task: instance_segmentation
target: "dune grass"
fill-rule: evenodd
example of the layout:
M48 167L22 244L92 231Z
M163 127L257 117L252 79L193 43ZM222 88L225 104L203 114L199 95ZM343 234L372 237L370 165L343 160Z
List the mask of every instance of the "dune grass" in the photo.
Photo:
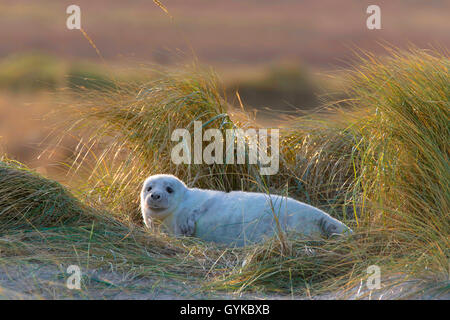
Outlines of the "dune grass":
M0 228L3 230L11 230L32 229L36 225L44 225L50 227L61 224L74 223L79 223L88 217L85 207L83 204L69 194L67 190L58 183L54 181L47 180L32 172L20 163L9 160L0 161L0 182L1 186L0 193L0 218L2 222Z
M117 286L98 277L98 272L114 272L130 279L130 286L134 284L133 280L147 281L148 286L156 285L161 279L174 279L198 287L198 281L202 279L206 270L210 270L213 275L213 267L223 268L228 255L213 261L205 258L213 249L194 240L185 240L169 239L163 234L152 234L140 227L122 223L108 213L82 204L78 199L57 182L45 178L14 161L3 159L0 163L0 227L0 272L12 266L14 271L23 268L28 271L37 263L40 269L47 267L53 267L60 271L48 277L51 281L37 281L34 287L27 289L34 294L39 293L48 298L89 298L89 286L101 282L100 291L107 289L111 291L130 290L130 288ZM78 265L85 274L82 284L84 291L71 291L64 287L68 275L65 269L70 265ZM4 288L0 288L0 297ZM96 298L104 297L97 294Z
M410 53L402 53L391 49L391 57L384 62L368 54L364 65L350 75L350 79L353 84L350 91L351 96L356 98L350 102L354 109L361 105L371 110L372 116L358 130L362 137L358 147L362 151L358 179L355 185L358 191L364 195L366 204L361 215L368 226L396 227L394 235L399 242L409 244L409 248L404 249L415 258L411 259L419 272L432 269L441 274L448 279L449 272L450 194L449 186L450 178L449 156L450 126L449 127L450 81L449 71L450 63L447 53L440 54L414 50Z
M69 122L62 125L69 132L82 133L73 167L75 173L80 174L77 170L86 166L89 178L86 186L89 192L96 195L112 211L135 222L142 223L139 209L138 196L142 182L149 174L170 172L182 178L190 185L215 189L228 190L246 188L255 183L257 165L208 165L204 164L176 165L170 160L172 147L171 134L176 128L187 128L193 136L194 121L202 121L202 131L211 128L220 128L224 133L226 129L250 127L232 120L228 112L229 106L220 93L223 92L214 74L191 66L185 71L170 72L166 70L151 73L149 83L123 84L117 85L117 89L103 94L96 93L86 100L86 91L81 103L66 106Z
M15 91L23 90L28 91L34 91L42 88L45 89L54 89L57 87L62 85L64 73L64 63L54 57L48 55L37 53L32 53L30 54L19 54L8 56L0 61L0 88L7 88L8 90Z
M36 52L17 54L13 54L0 59L0 89L6 90L10 92L21 93L21 92L56 91L66 87L72 90L88 89L96 91L102 91L110 89L115 86L111 75L105 67L88 61L69 61L44 53L36 51ZM139 76L128 71L130 70L118 70L121 68L117 68L115 77L128 81L139 80Z
M389 57L379 59L368 53L361 56L360 67L348 73L346 86L349 99L338 104L327 113L299 118L293 126L285 131L286 137L282 144L285 167L296 174L290 176L290 195L313 204L328 203L333 209L331 213L349 223L357 233L349 242L327 242L316 248L318 255L287 257L275 253L281 251L270 247L258 249L259 263L249 263L248 272L237 275L239 284L274 282L286 289L295 279L317 289L350 287L363 276L368 265L377 264L382 268L384 282L395 273L440 282L444 291L448 292L449 270L450 227L449 152L450 130L449 121L450 83L448 55L412 49L409 53L392 50ZM296 187L299 180L302 184L303 195ZM317 281L324 276L326 281Z
M67 243L79 246L76 251L89 259L91 266L100 267L107 262L116 263L119 255L128 262L120 265L122 269L133 268L143 277L155 276L196 279L204 290L220 289L229 292L261 291L304 296L333 291L350 293L367 279L367 267L374 264L381 267L383 289L401 283L407 279L419 279L448 293L449 269L449 146L450 134L448 125L450 88L448 55L414 49L409 52L392 51L389 57L379 59L369 54L362 56L359 68L349 72L346 84L348 99L336 105L325 113L298 118L289 128L281 128L280 155L280 171L276 176L264 177L259 174L258 165L174 165L170 158L172 130L186 127L192 134L193 120L201 120L206 128L247 128L257 126L226 102L217 78L212 72L192 68L178 72L162 72L145 84L117 83L114 89L103 93L81 92L83 100L65 108L71 116L64 126L69 135L79 135L80 141L72 168L74 176L81 177L70 185L83 204L94 210L97 217L107 217L106 222L62 223L58 226L58 250L69 250ZM313 242L279 237L255 246L227 249L192 239L176 239L160 233L143 229L138 206L138 194L142 181L149 175L162 172L175 174L190 185L222 190L270 191L290 196L322 208L351 226L356 233L351 237ZM68 233L80 236L79 240L67 239L68 227L77 229ZM26 203L18 211L28 213Z

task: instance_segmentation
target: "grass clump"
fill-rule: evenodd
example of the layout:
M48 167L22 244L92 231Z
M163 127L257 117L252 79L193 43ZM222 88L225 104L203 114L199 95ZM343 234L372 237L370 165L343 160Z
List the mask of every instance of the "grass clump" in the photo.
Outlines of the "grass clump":
M85 63L79 62L77 63L72 63L67 72L66 78L67 82L67 86L72 90L108 90L114 88L115 85L113 80L108 76L106 71L90 63Z
M62 298L107 298L134 288L133 295L142 292L148 293L149 287L158 288L158 284L163 278L162 286L165 281L181 280L190 286L193 291L198 289L206 269L211 270L212 275L216 274L215 267L223 269L226 254L213 261L205 258L213 250L200 242L192 241L188 243L159 234L152 234L135 225L125 224L115 219L108 211L97 210L82 203L57 182L45 178L31 171L21 164L4 158L0 163L0 261L2 277L23 270L26 274L19 276L12 275L15 284L13 289L20 295L29 292L33 297ZM82 291L76 293L66 288L65 283L68 276L66 269L70 265L78 265L83 272ZM21 280L30 276L31 271L39 275L24 287ZM105 275L114 278L119 277L124 280L113 282L105 280ZM0 293L9 292L11 288L5 291L0 285Z
M354 147L361 137L348 130L349 124L353 120L351 116L343 114L339 116L339 120L334 119L330 114L321 114L302 117L296 120L292 127L283 130L283 139L281 145L281 151L287 171L291 172L288 179L290 194L303 201L319 207L323 207L327 211L331 211L333 215L345 220L353 218L356 209L359 205L353 192L353 187L359 164L358 159L359 151Z
M225 137L225 129L236 128L240 125L230 118L227 101L220 95L221 90L214 74L196 69L187 71L158 73L151 76L153 80L146 83L117 85L117 89L87 99L67 109L73 115L68 131L81 133L82 137L73 166L75 171L84 166L88 165L91 184L87 187L90 193L97 194L110 210L130 217L133 221L141 223L139 209L138 196L143 180L150 175L158 173L173 173L191 185L222 190L235 190L252 184L254 174L249 173L257 170L257 165L199 164L174 164L171 159L172 148L176 142L171 141L171 134L176 129L187 129L193 139L194 133L194 121L201 121L203 131L209 128L219 128Z
M372 116L360 130L363 137L360 148L364 150L364 157L361 162L362 190L382 207L393 208L406 212L410 212L410 216L432 216L449 212L450 195L449 190L449 147L450 129L449 124L450 78L449 73L450 61L444 57L416 51L412 54L393 53L393 57L383 63L373 57L357 72L350 74L350 79L354 84L349 91L355 98L351 103L353 107L363 106L369 109Z
M48 55L36 53L31 53L27 54L20 54L12 55L4 59L0 63L0 88L4 88L13 91L34 91L40 89L54 89L63 84L63 78L65 70L65 64L54 57Z
M85 89L102 91L114 88L114 82L107 69L91 62L85 61L66 61L51 55L39 52L30 52L32 53L12 54L0 60L0 88L13 92L34 92L42 90L48 90L53 91L66 87L73 91L79 91ZM135 74L129 74L126 70L122 70L117 77L123 80L137 80L140 78Z
M448 262L449 257L450 213L450 186L449 148L450 134L449 119L450 91L449 60L448 55L416 50L409 53L402 53L392 50L390 59L381 60L369 55L357 72L350 73L351 86L350 93L355 99L350 102L353 107L362 106L371 111L371 118L357 129L362 137L358 147L361 151L360 171L355 188L366 197L367 210L363 215L370 225L395 226L398 240L410 244L409 252L419 271L432 269L448 278L450 272Z
M86 213L87 209L83 204L74 197L62 186L58 182L46 179L32 172L21 164L17 162L9 160L2 160L0 163L0 218L2 222L0 228L3 230L10 230L31 229L37 227L49 227L71 223L79 223L88 217Z
M449 143L450 139L449 114L450 92L449 62L448 55L414 49L409 52L391 51L389 57L377 58L370 54L361 57L360 66L348 73L346 85L348 98L327 113L298 118L294 127L286 131L283 154L287 164L303 184L304 196L298 195L308 202L326 202L338 211L334 214L345 220L351 219L351 224L361 238L355 238L352 245L362 246L351 254L359 252L376 238L380 249L365 256L364 261L380 259L383 272L408 274L416 277L432 279L445 285L449 278L450 237ZM296 180L291 180L292 194L296 194Z

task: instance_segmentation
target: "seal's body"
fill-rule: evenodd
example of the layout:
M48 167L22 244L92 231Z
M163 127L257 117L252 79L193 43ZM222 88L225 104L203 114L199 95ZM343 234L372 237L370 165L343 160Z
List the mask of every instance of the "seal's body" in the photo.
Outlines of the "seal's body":
M235 191L229 193L218 191L189 188L176 177L169 175L154 175L145 180L141 194L141 208L144 221L149 228L153 220L159 220L168 231L176 235L193 236L209 241L231 245L242 246L248 243L261 242L264 238L274 236L278 231L295 232L300 236L306 238L312 238L327 237L333 234L340 234L351 231L347 226L320 210L316 208L288 197L249 192Z

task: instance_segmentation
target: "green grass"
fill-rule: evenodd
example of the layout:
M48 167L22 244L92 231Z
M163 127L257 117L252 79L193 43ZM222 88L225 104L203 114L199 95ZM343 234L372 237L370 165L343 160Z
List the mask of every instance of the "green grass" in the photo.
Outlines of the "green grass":
M102 211L86 206L57 182L47 179L31 171L22 165L12 161L5 159L0 164L0 222L0 261L2 268L9 267L16 269L25 268L39 264L42 268L50 266L57 268L60 272L50 277L63 285L69 275L64 272L66 267L73 264L80 266L83 272L103 270L113 270L117 273L126 274L138 279L148 280L150 284L160 279L174 279L193 284L204 274L204 270L212 268L213 262L202 258L212 250L205 245L192 240L188 242L169 238L162 234L151 234L139 226L127 225L115 219L106 211ZM44 281L30 291L35 294L44 290L54 291L54 297L83 297L83 292L71 292L62 285L60 289L53 283ZM83 282L83 290L96 279L88 276ZM114 290L107 283L99 288ZM223 267L222 261L215 261L218 268ZM130 288L117 287L115 291L126 290Z
M1 230L18 230L34 228L35 225L43 225L48 227L52 227L57 225L71 223L79 223L88 217L86 210L84 205L69 194L68 191L57 182L44 179L37 174L31 172L19 163L11 161L2 161L0 164L0 208Z
M355 285L363 276L365 268L371 264L378 264L386 277L397 273L438 282L448 291L450 234L449 147L450 135L449 118L450 84L448 55L412 49L409 53L391 50L391 57L379 59L370 54L362 55L359 68L349 71L346 86L349 99L323 114L299 118L294 127L286 130L282 152L286 169L290 169L290 195L317 205L325 202L332 207L331 213L352 225L357 235L347 243L339 242L334 248L332 243L326 243L318 249L325 254L309 259L297 256L288 260L281 254L273 254L273 249L261 249L263 256L259 264L250 264L248 273L239 275L239 284L268 282L287 289L292 277L320 290L326 282L320 281L321 276L342 287L344 283ZM295 188L300 182L302 188Z
M449 212L450 194L449 185L450 181L449 154L450 129L449 122L450 83L448 54L440 54L414 50L409 53L403 53L392 50L391 57L384 62L368 54L364 65L350 75L350 79L353 84L349 93L356 98L350 102L353 107L363 106L371 111L371 117L357 129L362 137L358 146L361 156L359 173L356 188L365 198L367 209L362 215L369 225L375 225L398 228L396 234L399 242L409 244L408 252L414 256L413 261L419 272L430 268L448 277L449 271L449 243L450 221Z
M106 74L105 70L100 70L97 68L93 68L93 65L88 63L82 63L78 62L72 64L67 72L67 84L70 89L75 90L85 89L90 90L106 90L110 89L114 87L114 83L112 79Z
M114 83L107 69L91 62L83 61L72 61L64 60L48 54L37 52L14 54L6 57L0 60L0 88L13 92L35 92L41 90L50 90L52 91L66 87L72 90L80 90L84 89L97 90L106 90L112 87ZM120 78L133 80L134 75L129 74L120 74Z
M96 93L88 99L84 92L84 99L79 103L63 108L68 112L69 122L62 125L69 132L76 132L82 136L74 163L74 171L81 166L86 168L80 173L88 172L89 178L87 187L90 194L96 194L109 209L124 218L130 217L132 221L142 223L139 210L138 197L142 182L150 173L163 172L170 172L184 179L190 184L202 187L231 190L251 185L255 188L254 173L258 168L253 165L174 165L170 159L173 144L170 140L171 132L177 128L186 128L193 134L193 120L202 121L204 129L211 128L219 128L223 130L239 126L238 122L234 122L227 113L228 105L220 94L222 89L218 87L216 76L204 71L191 69L180 72L161 71L148 77L154 79L144 84L132 84L118 85L116 90L101 94Z
M257 165L174 165L170 159L171 144L170 135L175 128L187 128L192 133L192 120L202 120L207 128L247 128L255 125L225 101L217 76L207 70L192 68L177 72L163 71L146 84L119 83L108 92L79 92L83 98L65 109L71 117L63 126L72 137L78 135L80 140L71 173L81 178L70 184L79 201L54 183L24 171L27 178L38 179L37 187L23 189L27 196L36 194L38 208L51 208L56 196L70 204L53 218L47 221L46 210L30 210L27 202L18 202L17 210L0 216L14 226L26 227L28 219L34 223L26 239L19 229L3 230L2 236L15 237L17 245L11 248L11 242L5 242L6 252L21 252L20 258L7 258L10 263L29 259L27 248L31 247L37 261L60 259L72 262L78 258L93 268L102 268L111 263L124 271L133 270L143 278L186 279L201 284L203 291L220 289L230 293L254 291L299 295L313 295L335 290L349 293L367 279L367 267L376 263L381 268L383 289L400 284L409 279L417 279L422 284L448 294L449 268L449 148L450 134L448 125L450 88L448 55L412 49L409 53L392 50L391 56L379 59L369 54L362 56L359 68L349 71L346 86L349 99L337 104L325 113L298 118L290 128L282 128L280 171L277 176L260 177ZM175 174L191 185L221 190L271 191L285 194L323 208L352 227L355 233L352 237L311 242L281 237L269 240L265 243L244 248L227 249L192 239L178 239L143 228L138 206L138 196L141 183L149 175L162 172ZM3 188L18 184L9 182L19 169L6 169ZM80 216L80 209L96 218L74 223L72 218ZM0 203L4 209L12 204L7 200ZM9 199L9 191L0 198Z
M17 54L6 57L0 61L0 88L5 88L12 91L35 91L41 89L54 89L62 85L63 85L64 71L64 63L54 57L39 53L31 53L27 54Z

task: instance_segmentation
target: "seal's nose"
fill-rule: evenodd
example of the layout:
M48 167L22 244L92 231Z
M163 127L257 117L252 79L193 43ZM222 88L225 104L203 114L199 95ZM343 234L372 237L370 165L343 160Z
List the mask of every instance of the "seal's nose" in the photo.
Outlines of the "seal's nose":
M159 200L161 198L160 194L156 193L152 193L151 196L152 199L155 200Z

